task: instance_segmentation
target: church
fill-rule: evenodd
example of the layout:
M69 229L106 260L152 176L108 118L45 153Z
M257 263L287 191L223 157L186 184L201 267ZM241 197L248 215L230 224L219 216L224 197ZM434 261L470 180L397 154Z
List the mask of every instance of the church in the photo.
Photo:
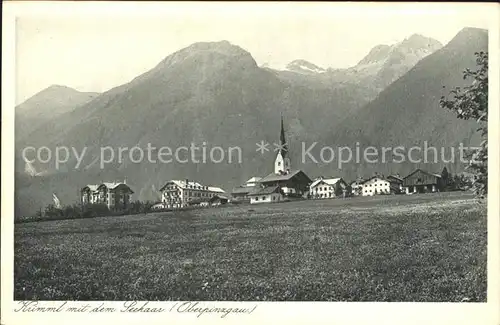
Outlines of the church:
M292 169L291 162L288 150L288 145L286 141L283 120L281 116L280 145L276 158L274 162L274 171L266 176L260 179L256 185L255 190L249 193L250 203L262 203L296 199L303 198L307 191L311 180L301 169Z

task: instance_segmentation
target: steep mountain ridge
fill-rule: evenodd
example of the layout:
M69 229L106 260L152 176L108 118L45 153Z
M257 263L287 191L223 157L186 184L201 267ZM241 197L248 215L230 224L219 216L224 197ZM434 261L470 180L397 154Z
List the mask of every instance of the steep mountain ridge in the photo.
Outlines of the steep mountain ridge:
M81 92L67 86L53 85L34 95L16 107L15 111L16 127L16 141L20 141L31 134L31 132L50 120L58 117L88 102L97 97L100 93L90 92Z
M353 78L357 78L359 82L372 84L380 90L383 89L396 80L408 71L419 61L442 47L441 43L434 39L422 36L423 35L415 34L393 45L380 45L376 46L355 66L348 69L345 73Z
M374 47L355 66L344 69L324 69L310 62L301 59L295 60L288 64L285 70L277 70L267 69L275 72L278 77L285 81L304 85L317 84L321 84L327 87L351 87L354 85L359 89L363 89L358 92L362 98L368 101L373 99L384 89L389 85L407 72L419 61L442 47L441 43L434 39L417 34L413 34L404 40L392 45L381 44Z
M480 51L487 51L488 39L487 30L465 28L459 32L447 45L421 60L408 72L381 92L375 99L359 110L356 115L346 117L323 141L341 146L345 145L352 146L357 142L364 146L389 147L404 146L407 150L413 146L424 148L426 144L439 148L444 148L446 159L451 158L451 148L458 148L461 142L466 146L479 144L476 121L466 121L457 119L455 113L439 107L440 96L445 96L456 86L466 85L470 80L463 80L463 72L466 68L475 69L476 65L474 53ZM406 173L418 166L438 171L443 167L443 163L434 164L414 163L408 162L404 164L388 163L375 165L361 164L348 166L343 172L351 177L355 177L360 174L369 174L374 171ZM452 170L459 170L463 167L458 161L450 165ZM433 162L433 153L430 153L428 161ZM328 170L332 166L326 166Z

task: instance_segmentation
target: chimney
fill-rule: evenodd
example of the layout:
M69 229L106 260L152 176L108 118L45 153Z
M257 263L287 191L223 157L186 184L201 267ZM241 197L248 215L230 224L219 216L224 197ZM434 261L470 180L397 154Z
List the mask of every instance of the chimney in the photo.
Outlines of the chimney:
M186 187L188 187L189 180L186 178L185 181Z
M126 184L127 184L127 181L126 176L123 183Z

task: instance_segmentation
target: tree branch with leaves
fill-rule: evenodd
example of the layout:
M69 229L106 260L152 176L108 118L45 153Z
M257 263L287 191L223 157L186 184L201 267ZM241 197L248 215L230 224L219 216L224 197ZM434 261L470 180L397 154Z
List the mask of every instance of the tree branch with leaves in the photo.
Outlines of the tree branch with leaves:
M475 175L473 185L475 192L482 197L487 196L487 190L488 170L487 166L488 156L488 60L488 52L475 52L476 58L477 70L465 69L463 76L464 80L472 79L471 84L463 88L457 87L451 91L448 97L443 96L440 100L440 106L456 112L458 118L466 120L472 119L476 120L479 126L477 131L481 133L482 141L480 146L473 151L470 156L470 160L467 168Z

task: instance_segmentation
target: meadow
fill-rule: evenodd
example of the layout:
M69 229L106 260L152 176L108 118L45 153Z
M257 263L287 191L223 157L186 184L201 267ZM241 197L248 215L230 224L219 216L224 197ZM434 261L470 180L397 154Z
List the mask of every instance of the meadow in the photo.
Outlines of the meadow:
M263 301L486 301L486 270L487 226L486 203L478 201L467 193L448 193L305 201L259 205L242 205L143 215L105 217L86 219L34 222L15 225L14 270L15 300L206 300Z

